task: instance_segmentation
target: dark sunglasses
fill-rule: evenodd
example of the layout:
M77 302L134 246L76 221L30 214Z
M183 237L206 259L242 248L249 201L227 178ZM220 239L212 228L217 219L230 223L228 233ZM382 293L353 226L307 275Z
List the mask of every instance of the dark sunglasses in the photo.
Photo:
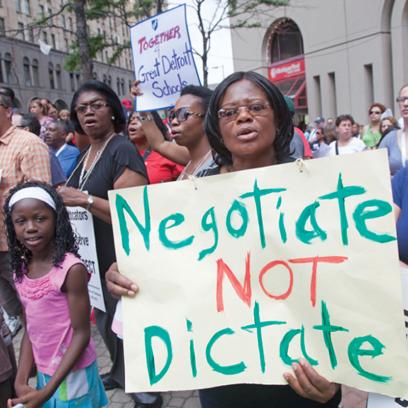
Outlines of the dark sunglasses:
M371 110L369 113L371 116L371 114L375 114L379 115L383 112L379 111L375 111Z
M205 117L203 113L201 113L193 112L188 109L188 107L182 107L176 110L171 110L168 114L168 118L171 123L176 118L178 122L182 122L187 120L189 116Z

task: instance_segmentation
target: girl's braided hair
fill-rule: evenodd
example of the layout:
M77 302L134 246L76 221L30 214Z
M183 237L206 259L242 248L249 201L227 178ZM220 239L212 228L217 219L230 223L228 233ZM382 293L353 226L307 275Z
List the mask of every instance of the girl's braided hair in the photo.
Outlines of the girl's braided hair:
M12 210L9 209L9 202L12 195L22 189L29 187L39 187L45 190L53 199L56 205L55 215L54 250L53 265L58 266L64 259L66 253L70 252L78 256L78 247L75 236L70 223L68 213L63 203L62 199L58 194L55 189L45 183L34 181L22 183L11 189L4 205L5 222L7 234L12 269L16 274L17 279L21 279L27 269L33 254L23 244L19 242L16 236L11 216Z

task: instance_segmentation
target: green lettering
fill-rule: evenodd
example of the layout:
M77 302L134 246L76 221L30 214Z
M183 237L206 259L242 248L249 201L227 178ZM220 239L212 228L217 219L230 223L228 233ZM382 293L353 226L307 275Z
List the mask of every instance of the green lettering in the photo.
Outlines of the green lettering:
M259 304L255 302L253 313L254 323L241 327L241 329L250 332L254 329L256 330L258 350L261 370L264 374L265 370L265 359L263 342L262 331L263 328L274 325L282 325L287 323L284 321L264 321L266 322L261 321L260 317Z
M335 326L331 324L330 320L330 316L325 302L323 300L321 303L321 313L322 325L312 326L316 330L321 330L323 333L324 342L329 354L330 362L333 369L337 366L337 359L334 348L331 336L331 333L338 332L336 331L348 332L349 330L343 327L339 326Z
M226 226L229 233L233 238L238 238L244 235L247 229L249 217L245 205L237 200L234 200L227 214L226 221ZM241 224L237 229L232 224L231 219L234 212L236 212L240 215L241 219Z
M216 221L214 207L212 207L206 211L202 218L201 225L204 231L213 231L214 238L214 242L212 246L201 251L200 251L199 255L198 260L202 260L206 256L214 252L218 245L218 236L219 238L217 223Z
M318 361L311 358L308 354L306 350L304 335L304 326L302 325L301 329L293 329L287 332L283 338L280 345L280 357L285 364L290 365L295 362L299 364L299 359L292 359L288 354L290 344L292 340L296 335L300 334L301 338L301 347L302 353L306 360L312 365L318 365Z
M116 194L116 199L115 204L119 222L119 226L121 235L122 245L124 252L129 256L130 252L129 231L127 227L125 213L126 212L130 217L135 224L138 229L141 233L143 237L145 246L148 251L150 248L150 235L151 227L150 212L148 194L147 187L144 187L143 194L143 199L145 218L144 222L144 226L140 223L138 219L130 207L127 201L120 194Z
M353 214L353 218L355 223L356 228L361 236L378 243L385 243L390 242L396 240L396 237L386 234L378 234L368 229L366 222L369 219L373 219L381 217L393 211L392 206L387 202L381 200L377 200L369 200L362 203L357 206ZM373 207L375 208L369 211L369 207Z
M149 326L144 329L145 337L145 348L146 360L148 372L150 383L152 385L159 382L169 369L173 356L172 347L170 337L168 331L163 328L159 326ZM152 344L152 337L156 337L162 340L166 347L167 351L167 359L163 367L159 373L156 373L156 369L153 349Z
M190 339L190 363L192 372L192 376L195 378L197 375L197 371L196 358L194 344L193 339ZM191 321L187 319L186 321L187 331L191 333L193 332L192 322Z
M364 194L366 191L363 187L359 186L350 186L344 187L342 180L342 175L340 172L338 179L337 189L335 192L324 195L318 198L324 200L333 199L337 199L338 203L339 210L342 241L343 245L348 245L348 235L347 231L349 227L347 217L345 206L345 199L351 196Z
M251 192L245 193L240 196L240 198L249 198L253 197L255 202L257 218L261 247L265 248L266 243L265 242L265 234L264 230L262 210L261 201L261 197L265 196L269 194L278 192L287 191L283 188L259 189L257 182L257 179L255 179L253 191Z
M186 246L191 245L195 237L192 235L185 239L180 241L174 241L170 240L167 236L166 230L173 228L183 223L185 219L184 215L180 213L174 213L165 218L160 222L159 227L159 238L163 245L168 248L173 249L179 249Z
M214 360L211 354L213 346L219 338L225 335L231 335L235 333L231 328L226 328L216 332L211 338L208 343L206 349L206 358L209 365L213 370L222 374L227 375L233 375L238 374L246 370L246 364L242 361L236 364L228 365L221 365Z
M327 239L327 233L320 228L317 222L315 213L317 208L321 205L316 201L304 209L296 222L296 235L301 242L308 244L310 244L310 241L316 238L319 238L323 241ZM306 224L309 219L312 230L306 230Z
M370 335L367 336L354 338L350 343L348 349L348 354L349 360L352 366L357 370L358 374L370 380L384 383L389 381L393 378L389 376L383 376L369 372L363 369L360 362L359 357L362 356L370 356L373 358L383 354L384 345L376 338ZM371 349L362 349L362 345L365 343L369 343L372 347Z

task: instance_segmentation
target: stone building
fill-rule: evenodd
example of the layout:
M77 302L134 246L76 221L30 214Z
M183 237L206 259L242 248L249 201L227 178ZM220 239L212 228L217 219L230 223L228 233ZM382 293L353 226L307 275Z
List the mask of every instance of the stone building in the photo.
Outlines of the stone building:
M64 60L76 42L75 33L75 15L66 9L62 12L58 13L65 2L61 0L0 0L0 85L10 86L14 90L23 110L27 109L28 102L33 96L46 97L53 102L60 101L69 105L74 91L78 88L80 78L78 72L68 72L64 67ZM128 94L130 83L134 77L130 50L125 50L114 64L107 63L115 50L113 47L100 52L94 63L94 77L109 84L121 99ZM129 28L118 19L109 17L89 22L89 33L103 35L111 42L122 44L129 42ZM43 16L47 16L53 14L57 14L42 27L30 26ZM46 56L40 49L39 40L52 48Z
M332 117L342 113L352 113L359 122L366 123L368 119L368 106L375 101L382 102L398 114L395 98L400 87L408 81L408 0L290 0L289 6L272 9L264 9L259 18L261 28L241 29L232 31L232 43L234 59L234 70L256 70L276 82L283 92L293 98L298 112L309 115L312 120L317 116Z

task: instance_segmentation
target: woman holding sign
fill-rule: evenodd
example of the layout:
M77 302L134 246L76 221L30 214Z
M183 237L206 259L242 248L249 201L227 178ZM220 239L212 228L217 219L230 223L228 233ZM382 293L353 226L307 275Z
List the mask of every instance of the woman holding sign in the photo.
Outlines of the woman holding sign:
M109 266L115 259L115 255L108 197L108 190L144 185L148 183L145 166L142 159L132 145L125 137L118 135L126 127L126 119L119 99L110 87L99 81L88 81L82 85L74 95L71 106L71 119L75 126L77 131L84 133L89 137L90 145L82 154L77 165L67 182L67 186L58 190L66 206L79 206L91 212L93 218L97 256L102 280L102 290L104 297L106 312L95 309L95 315L98 329L108 349L113 364L111 371L102 377L106 390L118 387L124 388L123 342L117 338L111 330L111 325L117 302L106 289L104 275ZM160 398L154 395L146 394L140 396L131 394L137 406L161 406Z
M211 171L212 175L273 165L290 161L289 156L289 144L294 131L291 116L281 92L264 77L254 72L237 72L224 79L215 90L210 102L205 121L206 133L218 163L219 167ZM289 385L273 385L239 384L200 390L200 400L203 408L277 407L282 408L304 407L302 408L337 407L341 400L340 386L323 379L306 361L302 361L293 365L294 373L286 373L284 376ZM117 272L116 265L112 265L106 276L109 290L116 295L136 295L137 286Z

